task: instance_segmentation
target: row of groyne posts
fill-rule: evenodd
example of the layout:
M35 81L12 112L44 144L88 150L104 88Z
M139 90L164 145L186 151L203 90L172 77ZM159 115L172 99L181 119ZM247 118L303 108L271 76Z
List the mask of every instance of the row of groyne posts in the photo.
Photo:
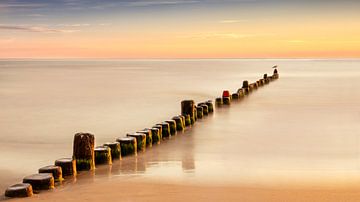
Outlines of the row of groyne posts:
M68 177L72 177L76 176L78 171L90 171L95 169L95 165L106 164L112 164L112 161L119 160L124 156L135 155L139 152L145 152L147 147L151 147L154 144L160 144L161 141L165 141L178 132L181 132L195 124L196 121L210 114L215 110L211 100L197 104L192 100L185 100L181 102L181 115L175 116L170 120L157 124L150 128L146 128L135 133L128 134L124 137L117 138L115 142L106 143L101 146L95 147L95 138L93 134L87 133L78 133L74 135L73 150L73 158L62 158L55 161L54 165L50 165L39 169L37 174L30 175L24 178L22 183L13 185L7 188L5 192L5 197L28 197L43 190L53 189L56 185L60 184ZM222 97L216 98L215 103L218 108L224 105L230 105L232 101L239 100L258 88L267 84L280 77L276 68L272 76L263 75L265 76L252 84L247 81L243 81L243 86L231 95L228 90L223 91Z

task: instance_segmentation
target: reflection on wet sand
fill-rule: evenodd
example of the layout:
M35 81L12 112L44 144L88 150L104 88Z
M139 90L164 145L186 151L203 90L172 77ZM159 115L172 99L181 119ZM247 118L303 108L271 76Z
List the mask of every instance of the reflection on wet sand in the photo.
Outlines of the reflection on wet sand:
M78 180L79 183L87 183L96 181L97 179L122 177L140 176L144 176L156 174L162 174L167 175L166 172L173 172L173 170L165 168L175 166L181 168L184 173L189 173L194 172L195 168L194 151L194 140L189 129L182 132L178 132L176 136L173 136L169 139L165 139L158 145L154 145L150 148L148 147L144 153L140 153L136 156L133 155L124 157L120 160L114 160L112 165L98 165L94 171L86 172L80 172L76 178L69 183L74 183Z

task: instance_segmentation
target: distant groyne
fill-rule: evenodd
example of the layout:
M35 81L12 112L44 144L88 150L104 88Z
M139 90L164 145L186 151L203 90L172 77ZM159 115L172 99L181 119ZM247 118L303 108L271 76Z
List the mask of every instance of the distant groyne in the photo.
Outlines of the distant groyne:
M108 142L97 146L95 140L95 135L90 133L75 133L73 143L73 156L68 158L63 158L55 160L53 165L46 166L39 169L37 174L26 176L21 183L13 185L7 188L5 192L5 197L28 197L39 193L43 190L53 189L64 181L71 177L76 177L77 173L90 171L95 169L97 165L112 164L113 161L118 161L127 156L136 155L140 152L146 152L146 150L151 149L152 145L157 145L164 141L170 141L172 136L179 135L186 130L191 130L191 128L196 127L196 122L209 116L214 112L216 107L228 107L238 102L258 89L279 78L279 73L275 68L271 76L264 74L262 78L252 83L246 80L242 82L242 86L232 93L228 90L224 90L221 96L217 97L214 104L212 100L208 100L196 104L194 100L183 100L181 103L181 111L180 115L173 116L172 118L156 124L148 128L141 129L134 133L129 133L122 137L118 137L114 138L114 142Z

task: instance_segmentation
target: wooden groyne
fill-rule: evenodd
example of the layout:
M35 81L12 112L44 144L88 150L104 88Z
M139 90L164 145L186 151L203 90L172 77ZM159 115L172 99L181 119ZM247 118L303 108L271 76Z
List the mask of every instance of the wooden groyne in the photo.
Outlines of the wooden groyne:
M62 158L55 161L54 165L45 166L39 169L37 174L30 175L24 178L22 183L13 185L7 188L5 192L5 197L28 197L42 190L54 189L61 181L66 180L67 176L75 177L79 171L84 172L90 171L95 169L96 165L104 164L110 165L114 161L121 160L123 156L135 155L139 152L145 152L154 144L161 144L162 141L168 141L172 136L183 133L184 130L189 130L194 127L197 120L202 119L210 115L214 112L214 103L210 100L196 104L193 100L183 100L181 103L181 114L173 117L161 123L158 123L151 127L139 130L135 133L128 134L124 137L117 137L114 142L105 143L99 146L95 146L95 135L88 133L77 133L74 135L73 148L73 154L72 158ZM246 80L242 82L242 87L232 94L229 90L224 90L221 96L215 99L215 103L216 107L221 107L225 105L230 106L233 101L239 101L246 96L250 95L254 91L263 86L279 78L278 69L274 69L273 75L269 76L265 73L262 78L252 83Z

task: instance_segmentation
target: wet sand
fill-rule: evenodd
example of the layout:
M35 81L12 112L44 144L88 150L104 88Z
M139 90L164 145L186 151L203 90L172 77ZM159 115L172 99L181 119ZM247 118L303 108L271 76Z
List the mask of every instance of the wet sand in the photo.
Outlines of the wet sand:
M85 201L89 202L106 201L146 201L150 202L167 201L198 201L202 202L215 201L257 201L255 202L264 201L271 202L286 201L299 202L308 201L321 202L360 201L360 187L354 188L321 189L317 188L295 188L283 187L274 188L264 187L224 186L219 186L213 185L209 186L199 185L174 184L170 183L139 180L127 180L122 182L108 181L104 181L93 184L85 184L80 186L68 187L67 190L58 190L51 192L43 193L34 197L25 199L16 199L10 201L57 201L61 202L68 201Z

